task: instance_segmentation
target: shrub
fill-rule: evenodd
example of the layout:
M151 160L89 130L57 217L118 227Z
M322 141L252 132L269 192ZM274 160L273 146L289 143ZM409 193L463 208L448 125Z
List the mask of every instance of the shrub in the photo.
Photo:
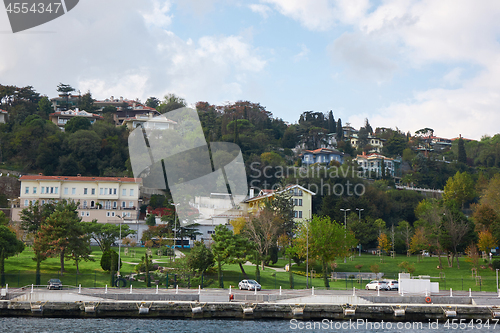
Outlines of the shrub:
M101 258L100 264L102 269L105 271L111 271L111 267L112 255L113 257L114 268L113 271L117 271L118 267L118 255L114 250L110 250L104 252ZM120 261L120 267L121 265L121 259Z
M493 270L494 269L500 269L500 260L494 260L492 263Z

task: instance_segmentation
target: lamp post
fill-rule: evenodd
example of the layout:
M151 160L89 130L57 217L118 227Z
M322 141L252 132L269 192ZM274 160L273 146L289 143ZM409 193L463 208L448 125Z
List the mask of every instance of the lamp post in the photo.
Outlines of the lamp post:
M117 215L117 216L120 220L120 224L119 241L119 251L118 268L118 276L122 276L120 275L120 271L121 253L121 231L123 218L121 216Z
M344 224L345 232L347 231L346 228L346 214L349 210L350 212L350 209L341 209L339 210L344 212ZM344 263L346 263L346 256L344 259ZM346 239L346 235L345 233L345 237Z
M306 238L307 236L306 241L306 289L308 289L309 274L308 273L308 231L309 225L307 222L306 229ZM497 272L498 274L498 269ZM290 268L291 270L291 267Z
M175 206L174 226L174 234L173 251L173 260L175 263L175 258L176 238L177 219L177 208L178 204L172 203L170 204L174 206Z
M363 209L356 208L356 209L359 213L359 223L361 220L361 211L365 210ZM361 244L357 245L359 246L359 256L361 256Z

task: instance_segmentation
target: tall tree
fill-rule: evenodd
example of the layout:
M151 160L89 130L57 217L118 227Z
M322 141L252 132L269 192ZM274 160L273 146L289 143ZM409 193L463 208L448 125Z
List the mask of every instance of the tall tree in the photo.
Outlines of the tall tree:
M184 99L171 93L164 96L164 100L162 101L160 105L157 106L157 110L161 113L165 113L171 111L184 107L187 105L185 99Z
M335 120L333 114L332 110L330 110L328 116L328 129L330 134L332 133L336 133L336 129L337 125Z
M324 285L329 290L328 271L328 265L333 262L336 258L341 258L347 256L351 248L356 246L357 242L353 233L344 229L344 227L335 221L331 221L329 217L325 217L313 216L309 223L305 223L300 226L294 241L294 248L296 252L301 258L305 258L307 251L310 258L314 258L322 262ZM308 251L306 246L309 245Z
M343 133L342 122L340 118L339 118L337 122L337 127L336 131L337 135L337 141L339 141L343 139Z
M233 235L232 231L228 229L226 225L218 225L215 229L215 234L212 235L213 242L211 245L211 249L214 256L216 263L217 261L219 287L224 288L222 277L222 266L229 260L230 262L230 249Z
M66 101L63 108L65 109L63 110L67 110L69 105L69 99L70 93L75 91L75 90L72 86L67 84L59 83L59 85L57 87L57 91L58 91L60 96L64 98Z
M452 177L448 179L444 188L443 198L446 202L450 202L454 199L463 209L466 202L467 202L475 197L475 192L474 183L471 176L467 172L463 172L457 171L457 173Z
M457 248L461 243L463 239L466 235L469 229L469 225L465 219L461 218L460 212L455 213L447 209L445 210L443 226L446 231L452 250L451 267L453 262L454 257L456 257L457 264L457 268L460 269L459 258Z
M458 159L457 159L459 163L463 163L466 164L467 162L466 150L465 149L464 140L460 137L458 140Z
M0 285L3 286L5 285L5 276L4 263L5 259L14 255L20 253L24 250L24 243L16 238L16 236L14 232L10 230L7 226L0 225Z
M100 249L103 253L110 250L113 243L120 238L120 225L116 224L106 223L98 223L96 219L91 222L81 222L81 226L82 226L86 234L88 235L96 241ZM136 233L135 231L130 229L128 225L121 225L121 237L124 238L128 236Z

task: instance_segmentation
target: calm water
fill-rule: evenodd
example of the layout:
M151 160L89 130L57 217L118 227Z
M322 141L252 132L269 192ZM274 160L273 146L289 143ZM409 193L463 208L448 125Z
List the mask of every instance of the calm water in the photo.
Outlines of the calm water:
M332 322L333 329L327 328L331 323L322 322L316 322L316 329L312 328L313 322L285 321L261 321L239 320L184 320L162 319L64 319L42 318L0 318L0 332L83 332L87 333L96 332L199 332L207 333L234 332L256 333L279 332L356 332L365 333L384 332L388 333L397 332L413 333L436 332L500 332L500 326L494 327L495 322L490 322L489 328L483 326L476 322L463 324L462 330L458 324L453 328L451 321L449 326L442 324L429 326L429 323L398 323L405 326L396 327L397 323L384 323L368 322L361 323L352 322L351 326L348 322Z

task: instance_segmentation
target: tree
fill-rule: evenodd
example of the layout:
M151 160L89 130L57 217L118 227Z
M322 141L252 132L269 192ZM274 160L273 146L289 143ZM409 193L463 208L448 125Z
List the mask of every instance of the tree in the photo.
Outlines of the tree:
M451 266L453 261L453 257L456 257L457 264L457 268L460 268L458 255L457 248L460 243L469 230L469 226L467 222L454 214L450 210L446 210L444 221L443 225L447 233L451 246L453 250L451 262Z
M148 107L155 108L160 104L160 100L158 98L154 97L150 97L146 100L146 104L144 104Z
M151 226L155 226L156 224L156 215L154 214L150 214L146 219L146 225Z
M49 116L53 111L52 105L48 97L47 96L43 96L38 103L38 107L39 111L38 114L44 119L49 119Z
M411 226L407 221L401 221L396 228L398 234L401 238L404 241L407 253L409 253L410 249L410 242L413 234Z
M48 217L54 212L55 206L51 204L40 205L39 201L37 201L33 204L29 204L31 205L27 208L23 208L20 213L21 227L31 235L36 237L36 236L45 220ZM35 257L31 259L36 260L36 284L40 286L40 266L42 261L46 259L40 247L34 246Z
M229 259L230 253L230 246L233 233L224 225L218 225L215 229L215 234L212 235L213 242L211 245L211 249L218 266L218 280L220 288L224 288L222 278L222 265Z
M498 245L490 231L481 231L480 230L479 235L478 247L480 251L485 251L483 252L489 253L490 249L494 248Z
M186 100L171 93L164 96L164 100L161 103L157 108L158 111L163 114L164 113L178 109L184 107L186 107Z
M118 270L118 261L119 255L113 250L107 250L105 251L104 251L101 257L100 264L101 268L105 271L109 272L112 271L114 272ZM120 262L120 267L121 265L121 260Z
M382 232L378 238L378 248L380 251L388 253L391 247L391 244L386 234Z
M419 227L421 228L416 229L410 243L410 252L415 253L419 253L420 251L428 249L428 241L426 237L425 229L423 227ZM441 262L440 265L441 267Z
M466 164L467 162L466 150L465 149L464 140L460 137L458 140L458 157L457 159L459 163L463 163Z
M96 109L96 107L94 105L94 101L95 101L92 97L92 95L90 91L86 91L88 92L86 93L80 97L78 105L79 109L91 113L95 111Z
M35 246L45 249L43 255L48 256L60 256L61 275L64 271L64 261L65 255L71 253L73 248L81 244L79 239L85 237L85 233L81 224L76 210L77 204L70 202L63 201L57 205L55 212L48 217L42 225L35 240Z
M466 172L460 173L458 170L457 173L452 177L448 179L444 188L443 198L445 202L449 202L452 200L456 200L457 203L461 205L462 209L464 208L464 204L475 197L474 183L471 176Z
M87 130L91 129L91 123L89 119L85 117L77 116L78 117L74 117L67 122L64 127L65 127L65 132L69 133L73 133L79 130Z
M301 225L294 240L294 248L296 252L300 257L305 258L307 250L307 243L309 247L308 253L310 258L314 258L322 262L323 276L325 287L329 289L328 272L328 264L333 262L337 257L344 257L348 255L349 251L352 247L356 246L357 242L352 232L346 232L343 226L335 221L331 221L328 216L322 217L318 216L314 216L309 223Z
M104 224L102 223L98 223L95 219L91 222L81 222L81 226L82 226L85 233L95 240L103 253L110 250L113 243L120 238L120 225L108 223ZM136 233L135 231L130 229L128 225L121 225L121 237L124 238L128 236Z
M336 130L337 136L337 141L339 141L343 139L343 133L342 122L340 118L339 118L337 122L337 126Z
M212 252L207 248L203 242L196 241L193 247L187 256L187 264L190 269L195 272L202 274L214 265L214 256Z
M3 286L5 285L5 278L4 263L5 259L14 255L20 253L24 250L24 243L16 238L16 236L14 232L10 230L7 226L0 225L0 285Z
M66 103L61 105L62 106L64 107L64 110L67 110L69 103L69 97L70 93L75 91L75 89L71 86L67 84L59 83L58 87L57 85L57 90L59 93L59 95L66 99Z
M264 266L265 258L268 254L268 252L272 245L275 244L279 235L280 225L280 219L276 217L273 210L270 205L266 204L264 209L260 210L257 215L251 218L247 223L245 227L245 234L251 242L253 242L261 260L262 270L264 270Z
M332 133L336 133L336 123L333 114L332 110L330 110L328 114L328 129L330 134Z

